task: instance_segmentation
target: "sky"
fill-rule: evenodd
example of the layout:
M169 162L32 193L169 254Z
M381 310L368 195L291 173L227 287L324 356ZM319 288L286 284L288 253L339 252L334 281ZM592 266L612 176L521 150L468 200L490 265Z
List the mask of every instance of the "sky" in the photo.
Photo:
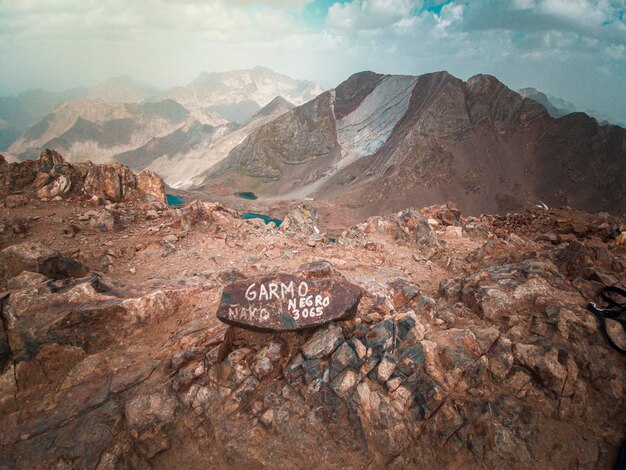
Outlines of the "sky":
M444 69L464 80L478 73L493 74L513 89L530 86L574 103L578 109L593 109L618 122L626 122L626 35L625 0L212 0L0 0L0 96L15 94L32 87L59 90L83 85L93 86L113 76L129 75L162 88L187 84L204 71L223 71L264 66L296 78L313 80L330 89L357 71L371 70L381 73L415 75Z

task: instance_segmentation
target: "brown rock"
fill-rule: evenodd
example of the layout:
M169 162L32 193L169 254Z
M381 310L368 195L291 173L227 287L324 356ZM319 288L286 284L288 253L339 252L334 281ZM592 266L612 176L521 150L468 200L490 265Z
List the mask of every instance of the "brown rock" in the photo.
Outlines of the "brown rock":
M316 225L319 219L318 213L316 209L303 203L287 213L283 222L280 227L281 232L295 232L314 237L320 235L320 231Z
M163 179L154 172L149 170L145 170L137 175L137 189L144 194L149 195L164 203L166 202L165 187Z
M290 331L322 325L331 321L345 319L355 315L362 291L359 287L344 280L318 279L306 279L283 273L234 282L224 288L216 316L223 322L249 329L264 331Z
M331 323L326 326L317 330L313 336L302 346L302 352L307 359L319 359L323 357L328 356L334 352L345 340L341 327L335 323Z
M61 175L48 184L37 191L37 197L41 199L47 199L54 198L58 196L63 196L70 192L72 185L71 181L66 175Z
M39 243L23 243L21 244L13 245L0 251L0 285L23 271L29 271L39 273L57 279L85 276L89 272L88 268L81 263L74 259L66 256Z
M389 289L391 292L391 300L395 309L397 310L404 307L420 293L420 287L404 279L399 278L389 283Z
M55 165L60 165L64 163L63 157L57 152L53 150L47 148L41 152L38 162L38 166L40 169L40 171L48 173Z
M5 204L7 208L16 208L21 207L27 204L28 200L25 196L21 195L8 195L5 201Z
M334 392L342 398L346 398L351 392L353 388L357 385L359 378L359 374L351 369L347 368L342 372L331 382L330 386Z

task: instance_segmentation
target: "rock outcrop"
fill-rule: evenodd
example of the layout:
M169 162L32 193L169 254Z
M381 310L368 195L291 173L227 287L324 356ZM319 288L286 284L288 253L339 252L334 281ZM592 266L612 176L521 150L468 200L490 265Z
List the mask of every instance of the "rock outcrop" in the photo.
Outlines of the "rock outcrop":
M145 198L165 202L164 184L162 179L153 172L146 171L136 175L127 167L118 163L97 165L90 162L66 163L61 155L53 150L45 149L37 161L30 160L0 166L0 197L6 198L15 193L39 199L70 198L99 199L103 201L117 202Z
M37 273L53 279L62 279L87 276L89 269L81 263L74 259L49 248L40 243L23 243L10 246L0 251L0 289L5 286L8 280L24 272Z

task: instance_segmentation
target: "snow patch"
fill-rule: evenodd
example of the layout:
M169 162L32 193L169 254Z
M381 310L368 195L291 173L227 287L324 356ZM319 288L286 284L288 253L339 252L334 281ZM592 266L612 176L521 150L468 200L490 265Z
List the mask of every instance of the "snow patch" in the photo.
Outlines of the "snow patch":
M407 111L414 86L417 81L417 77L403 76L389 76L382 80L380 84L363 100L357 109L337 122L337 138L342 150L338 170L347 166L359 158L373 154L386 142L398 122Z

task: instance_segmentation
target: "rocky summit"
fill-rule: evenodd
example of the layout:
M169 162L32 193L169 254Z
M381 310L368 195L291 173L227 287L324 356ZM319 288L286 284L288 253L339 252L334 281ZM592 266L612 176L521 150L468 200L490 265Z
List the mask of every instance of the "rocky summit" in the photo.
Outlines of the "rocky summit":
M505 215L466 216L452 204L407 209L352 224L344 217L328 218L328 207L317 201L279 205L272 217L285 221L279 228L214 202L190 200L175 208L166 205L162 179L149 173L136 175L123 165L68 164L53 151L45 151L38 161L0 165L0 469L237 468L420 468L613 468L626 435L625 358L609 346L587 304L605 305L598 292L604 285L626 286L626 220L609 214L540 207ZM626 338L618 323L607 320L608 334L624 348Z

